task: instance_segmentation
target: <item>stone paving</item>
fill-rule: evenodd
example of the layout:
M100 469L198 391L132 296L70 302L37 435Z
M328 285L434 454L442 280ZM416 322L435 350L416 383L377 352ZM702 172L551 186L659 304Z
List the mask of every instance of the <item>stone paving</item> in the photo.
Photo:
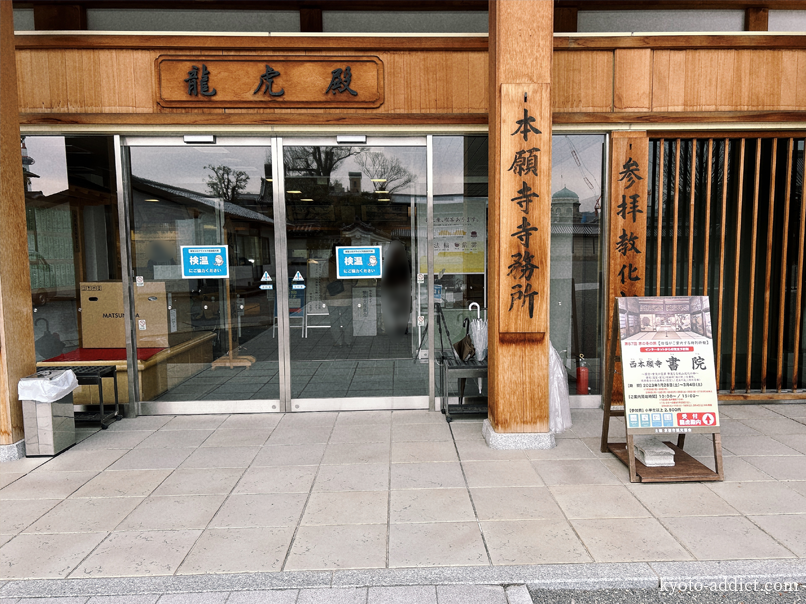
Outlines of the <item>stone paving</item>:
M495 451L485 447L479 421L445 422L442 414L419 411L144 417L122 420L105 431L81 431L82 442L54 459L32 458L0 465L0 579L192 576L233 573L266 573L358 569L497 568L515 565L732 560L801 561L806 557L806 404L722 406L725 483L629 484L626 468L611 455L598 452L601 410L573 410L574 427L549 451ZM696 434L687 438L686 450L707 462L711 441ZM612 419L612 436L623 435L623 418ZM0 596L6 594L11 583L0 587Z

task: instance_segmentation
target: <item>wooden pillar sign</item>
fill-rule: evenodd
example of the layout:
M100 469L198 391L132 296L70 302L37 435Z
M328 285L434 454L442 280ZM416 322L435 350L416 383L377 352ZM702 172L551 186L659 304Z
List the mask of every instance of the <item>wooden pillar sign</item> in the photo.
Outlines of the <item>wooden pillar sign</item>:
M646 132L613 132L611 140L609 226L608 251L609 259L606 340L605 350L609 350L612 333L612 309L618 297L644 296L645 287L646 232L647 224L648 140ZM623 405L620 353L617 341L617 353L613 359L606 358L605 363L614 363L615 376L611 398L612 404L618 406Z
M489 345L488 406L490 425L496 433L549 433L549 399L548 395L550 250L551 236L551 140L552 136L551 81L553 42L553 3L547 1L495 0L490 3L490 102L489 119L490 135L488 256L489 274Z
M551 231L550 216L551 135L546 136L535 124L545 125L551 116L548 84L506 85L502 86L502 104L500 128L502 168L507 165L500 179L499 196L499 246L498 273L503 277L498 295L499 334L505 342L512 334L535 334L536 339L542 339L548 330L549 256Z

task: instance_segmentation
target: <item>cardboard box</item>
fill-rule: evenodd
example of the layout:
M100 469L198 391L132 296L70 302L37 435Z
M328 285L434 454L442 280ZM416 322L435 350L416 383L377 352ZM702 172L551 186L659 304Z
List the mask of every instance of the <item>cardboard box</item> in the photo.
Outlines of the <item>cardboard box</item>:
M164 282L147 282L143 285L134 287L136 332L138 347L151 348L166 348L188 339L191 332L189 313L189 297L172 295L172 309L168 309L168 296ZM91 283L81 282L80 287L81 298L82 340L81 345L85 348L125 348L125 333L122 282L97 282Z
M81 322L82 330L81 346L85 348L125 348L124 315L122 282L80 282Z
M134 286L135 312L135 327L137 335L137 347L152 348L166 348L170 346L169 335L169 315L167 295L164 282L147 282L140 286Z

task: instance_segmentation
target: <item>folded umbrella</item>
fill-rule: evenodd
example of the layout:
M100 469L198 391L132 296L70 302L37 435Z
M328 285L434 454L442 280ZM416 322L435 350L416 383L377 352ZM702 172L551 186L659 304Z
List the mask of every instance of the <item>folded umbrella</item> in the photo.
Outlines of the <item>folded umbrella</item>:
M486 319L477 318L470 321L469 329L469 333L476 352L476 357L478 361L485 361L488 347L488 323ZM482 390L482 378L478 378L479 394Z

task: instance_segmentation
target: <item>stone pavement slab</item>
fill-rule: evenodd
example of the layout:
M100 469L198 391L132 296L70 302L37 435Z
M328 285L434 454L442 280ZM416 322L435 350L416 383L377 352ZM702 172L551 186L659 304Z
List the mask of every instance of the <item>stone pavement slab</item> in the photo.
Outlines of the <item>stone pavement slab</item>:
M385 587L370 587L368 591L367 604L437 604L436 587L430 586L407 586Z
M614 456L597 451L601 410L572 410L575 429L563 434L556 449L547 452L491 451L480 436L481 422L458 420L447 426L441 414L415 411L125 418L106 431L87 431L81 444L50 460L26 460L0 465L0 562L0 579L99 576L108 593L91 590L61 596L221 593L319 587L401 587L460 584L644 587L659 579L650 563L748 558L741 565L806 560L806 405L725 406L725 482L696 484L630 484L626 468ZM687 445L693 453L708 451L705 439L690 438ZM18 581L0 586L0 597L30 597L34 594L5 595ZM620 575L598 574L605 568L617 568ZM126 591L133 580L140 591Z

